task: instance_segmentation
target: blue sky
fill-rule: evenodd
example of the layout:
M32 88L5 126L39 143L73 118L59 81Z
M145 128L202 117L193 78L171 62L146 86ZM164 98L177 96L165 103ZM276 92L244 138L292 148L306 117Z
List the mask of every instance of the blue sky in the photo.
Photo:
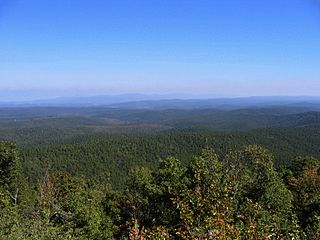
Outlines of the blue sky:
M320 1L312 0L268 0L264 1L248 0L122 0L27 0L0 0L0 93L4 99L6 92L13 98L37 98L72 95L84 95L130 93L190 93L211 96L295 95L320 95Z

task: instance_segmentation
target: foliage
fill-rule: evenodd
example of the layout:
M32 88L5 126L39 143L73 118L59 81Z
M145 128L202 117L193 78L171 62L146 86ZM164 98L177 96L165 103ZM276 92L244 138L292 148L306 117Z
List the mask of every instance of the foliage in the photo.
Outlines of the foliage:
M131 142L132 138L121 138L125 143L117 150L117 138L109 138L115 145L108 145L100 141L94 141L78 145L65 145L58 150L71 158L83 154L86 159L92 159L86 166L92 165L91 170L102 167L104 153L101 146L117 151L119 161L108 168L98 169L90 175L75 174L66 167L63 171L51 168L47 163L42 163L48 167L37 181L21 181L24 175L19 168L19 160L17 150L13 144L6 142L0 142L1 171L0 204L0 239L129 239L133 240L158 239L198 239L320 239L320 160L313 157L296 157L290 165L280 169L275 166L275 158L271 152L258 145L248 145L237 150L228 147L229 154L224 154L220 147L216 152L212 148L216 143L207 140L202 143L200 135L194 134L190 139L188 133L178 135L169 135L164 142L158 141L161 145L154 144L157 140L138 138ZM114 170L116 174L120 173L115 166L126 168L118 178L125 176L122 185L117 184L110 173ZM179 145L185 148L177 154L172 138L181 136ZM148 160L159 156L152 152L152 148L166 156L157 162ZM59 161L58 153L54 151L46 157ZM34 151L42 154L49 153L49 148L42 148ZM121 162L124 154L134 162ZM92 151L97 151L101 162L97 162L96 155L91 155ZM18 185L20 190L16 196L12 194ZM130 157L131 150L135 148L135 155ZM193 142L199 137L199 142Z
M319 223L320 209L320 160L310 157L298 157L294 162L291 168L291 173L289 179L289 187L292 191L294 195L295 206L299 221L300 225L306 232L309 239L319 239L320 235L320 227Z

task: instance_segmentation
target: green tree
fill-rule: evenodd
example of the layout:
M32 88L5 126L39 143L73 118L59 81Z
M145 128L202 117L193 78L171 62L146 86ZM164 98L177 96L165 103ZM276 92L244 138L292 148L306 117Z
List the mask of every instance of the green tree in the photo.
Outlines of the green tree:
M232 183L224 180L223 173L223 166L214 151L207 148L202 151L202 155L194 158L190 164L188 172L190 182L189 186L178 194L174 201L180 213L180 226L176 231L176 235L183 239L237 239L237 230L233 220L233 214L234 214L230 200L233 192Z
M287 188L273 166L273 156L265 149L256 145L246 146L242 151L234 155L239 169L238 173L239 183L236 196L238 203L239 218L242 222L244 230L243 233L247 239L252 235L258 234L257 237L262 238L269 236L273 236L279 238L287 238L297 236L299 232L297 226L296 218L292 210L293 197L291 193ZM254 234L250 229L255 229Z
M20 172L20 168L18 155L17 152L16 145L10 142L6 142L2 141L1 143L0 141L0 189L10 195L10 196L15 205L16 204L18 200L18 195L19 191L18 180Z
M312 157L297 157L293 162L291 169L292 173L288 183L290 188L294 195L294 204L296 213L297 213L300 224L304 231L306 232L308 239L320 239L320 174L320 160Z

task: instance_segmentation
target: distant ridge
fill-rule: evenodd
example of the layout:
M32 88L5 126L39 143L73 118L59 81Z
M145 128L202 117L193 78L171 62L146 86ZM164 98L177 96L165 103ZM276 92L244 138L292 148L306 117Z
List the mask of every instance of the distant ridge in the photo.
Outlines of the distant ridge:
M28 101L12 102L0 102L0 107L82 107L103 106L113 108L144 109L188 109L205 108L228 109L235 109L252 107L275 106L309 107L313 109L320 109L320 97L304 96L294 97L296 96L258 96L248 97L226 98L190 98L195 96L183 95L179 96L171 94L165 95L127 94L123 94L119 95L101 95L85 97L65 97L50 99Z
M105 106L118 103L147 100L152 100L169 99L174 97L171 95L161 95L131 94L121 94L117 95L97 95L93 96L73 97L63 97L44 99L35 100L27 101L20 101L0 102L0 106L60 106L58 107L67 106L74 106L72 107L79 106Z
M119 103L110 105L111 107L118 108L143 109L184 109L203 108L230 109L235 109L253 107L278 106L286 106L288 105L294 107L310 107L320 109L320 97L268 97L259 96L255 97L226 98L197 99L175 99L153 100L149 100L129 102Z

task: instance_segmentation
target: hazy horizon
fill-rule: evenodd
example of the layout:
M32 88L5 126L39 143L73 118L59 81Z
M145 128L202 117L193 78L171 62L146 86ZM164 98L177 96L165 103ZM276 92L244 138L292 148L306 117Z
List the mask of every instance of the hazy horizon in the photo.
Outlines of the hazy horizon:
M74 99L104 97L114 98L121 97L124 99L127 97L131 97L138 100L128 100L128 102L133 101L154 100L179 99L183 100L184 99L225 99L264 98L269 98L282 99L288 98L299 99L303 100L304 99L320 98L320 95L230 95L228 96L204 94L178 93L150 93L128 92L118 93L82 94L70 94L66 93L62 94L54 94L57 93L51 90L43 91L45 90L33 91L25 91L21 90L8 92L0 90L0 103L17 103L42 101Z

